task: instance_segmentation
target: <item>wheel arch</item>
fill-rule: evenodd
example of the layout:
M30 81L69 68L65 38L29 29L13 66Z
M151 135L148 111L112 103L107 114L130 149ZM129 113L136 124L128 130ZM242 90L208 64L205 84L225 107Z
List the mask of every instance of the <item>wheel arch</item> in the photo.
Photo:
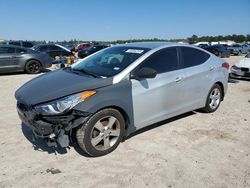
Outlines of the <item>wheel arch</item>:
M224 86L222 82L218 81L214 84L216 84L220 86L221 87L222 93L222 102L224 99L224 94L225 96L224 90Z
M94 112L96 113L101 110L109 108L112 108L120 112L122 115L124 119L125 123L125 129L126 131L131 123L131 121L127 112L121 107L114 105L109 105L111 106L106 106L102 108L101 107L98 111Z

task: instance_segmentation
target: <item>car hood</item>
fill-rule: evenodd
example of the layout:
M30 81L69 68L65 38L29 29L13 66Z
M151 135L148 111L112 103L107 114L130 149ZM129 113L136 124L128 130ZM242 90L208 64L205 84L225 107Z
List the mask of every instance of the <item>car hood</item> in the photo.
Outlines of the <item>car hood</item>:
M236 66L242 68L240 67L246 68L250 68L250 58L245 58L239 61L239 62L235 64Z
M71 72L66 69L59 69L61 70L50 72L38 77L33 79L22 86L16 91L15 96L18 101L24 103L28 105L35 105L41 103L46 102L60 98L69 95L87 90L91 90L107 86L112 84L112 78L105 78L107 79L100 78L96 78L83 75L79 75Z

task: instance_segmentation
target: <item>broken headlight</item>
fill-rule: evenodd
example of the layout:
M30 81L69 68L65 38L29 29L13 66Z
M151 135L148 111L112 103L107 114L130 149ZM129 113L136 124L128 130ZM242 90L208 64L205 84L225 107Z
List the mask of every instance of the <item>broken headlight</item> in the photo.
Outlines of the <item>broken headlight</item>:
M81 102L82 102L88 98L96 93L96 91L86 91L81 93L80 93L69 96L61 99L35 106L35 108L40 114L45 115L56 115L61 114L67 112L75 106Z

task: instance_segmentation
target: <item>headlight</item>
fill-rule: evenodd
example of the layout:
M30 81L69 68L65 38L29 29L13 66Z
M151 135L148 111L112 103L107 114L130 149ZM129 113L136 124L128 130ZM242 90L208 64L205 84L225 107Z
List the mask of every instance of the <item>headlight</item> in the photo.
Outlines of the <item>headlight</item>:
M47 103L36 106L35 107L35 108L40 114L45 115L55 115L67 112L79 103L82 102L88 98L96 93L96 91L87 91L73 95L57 100Z
M231 71L236 71L240 69L240 68L234 65L231 67Z

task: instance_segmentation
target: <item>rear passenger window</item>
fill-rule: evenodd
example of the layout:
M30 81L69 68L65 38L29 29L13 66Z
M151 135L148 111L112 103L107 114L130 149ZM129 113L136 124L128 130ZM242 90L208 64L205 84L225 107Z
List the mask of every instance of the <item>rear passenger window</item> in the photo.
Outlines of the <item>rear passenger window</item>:
M39 50L37 50L41 52L45 52L49 49L48 48L47 46L41 46Z
M194 66L199 65L203 63L209 59L210 55L207 53L197 49L188 47L181 47L182 54L184 66L185 68Z
M166 48L159 51L153 54L149 57L142 63L141 68L144 67L148 67L153 69L157 71L157 73L162 73L171 71L179 69L178 68L177 49L173 47L169 47L171 48Z

